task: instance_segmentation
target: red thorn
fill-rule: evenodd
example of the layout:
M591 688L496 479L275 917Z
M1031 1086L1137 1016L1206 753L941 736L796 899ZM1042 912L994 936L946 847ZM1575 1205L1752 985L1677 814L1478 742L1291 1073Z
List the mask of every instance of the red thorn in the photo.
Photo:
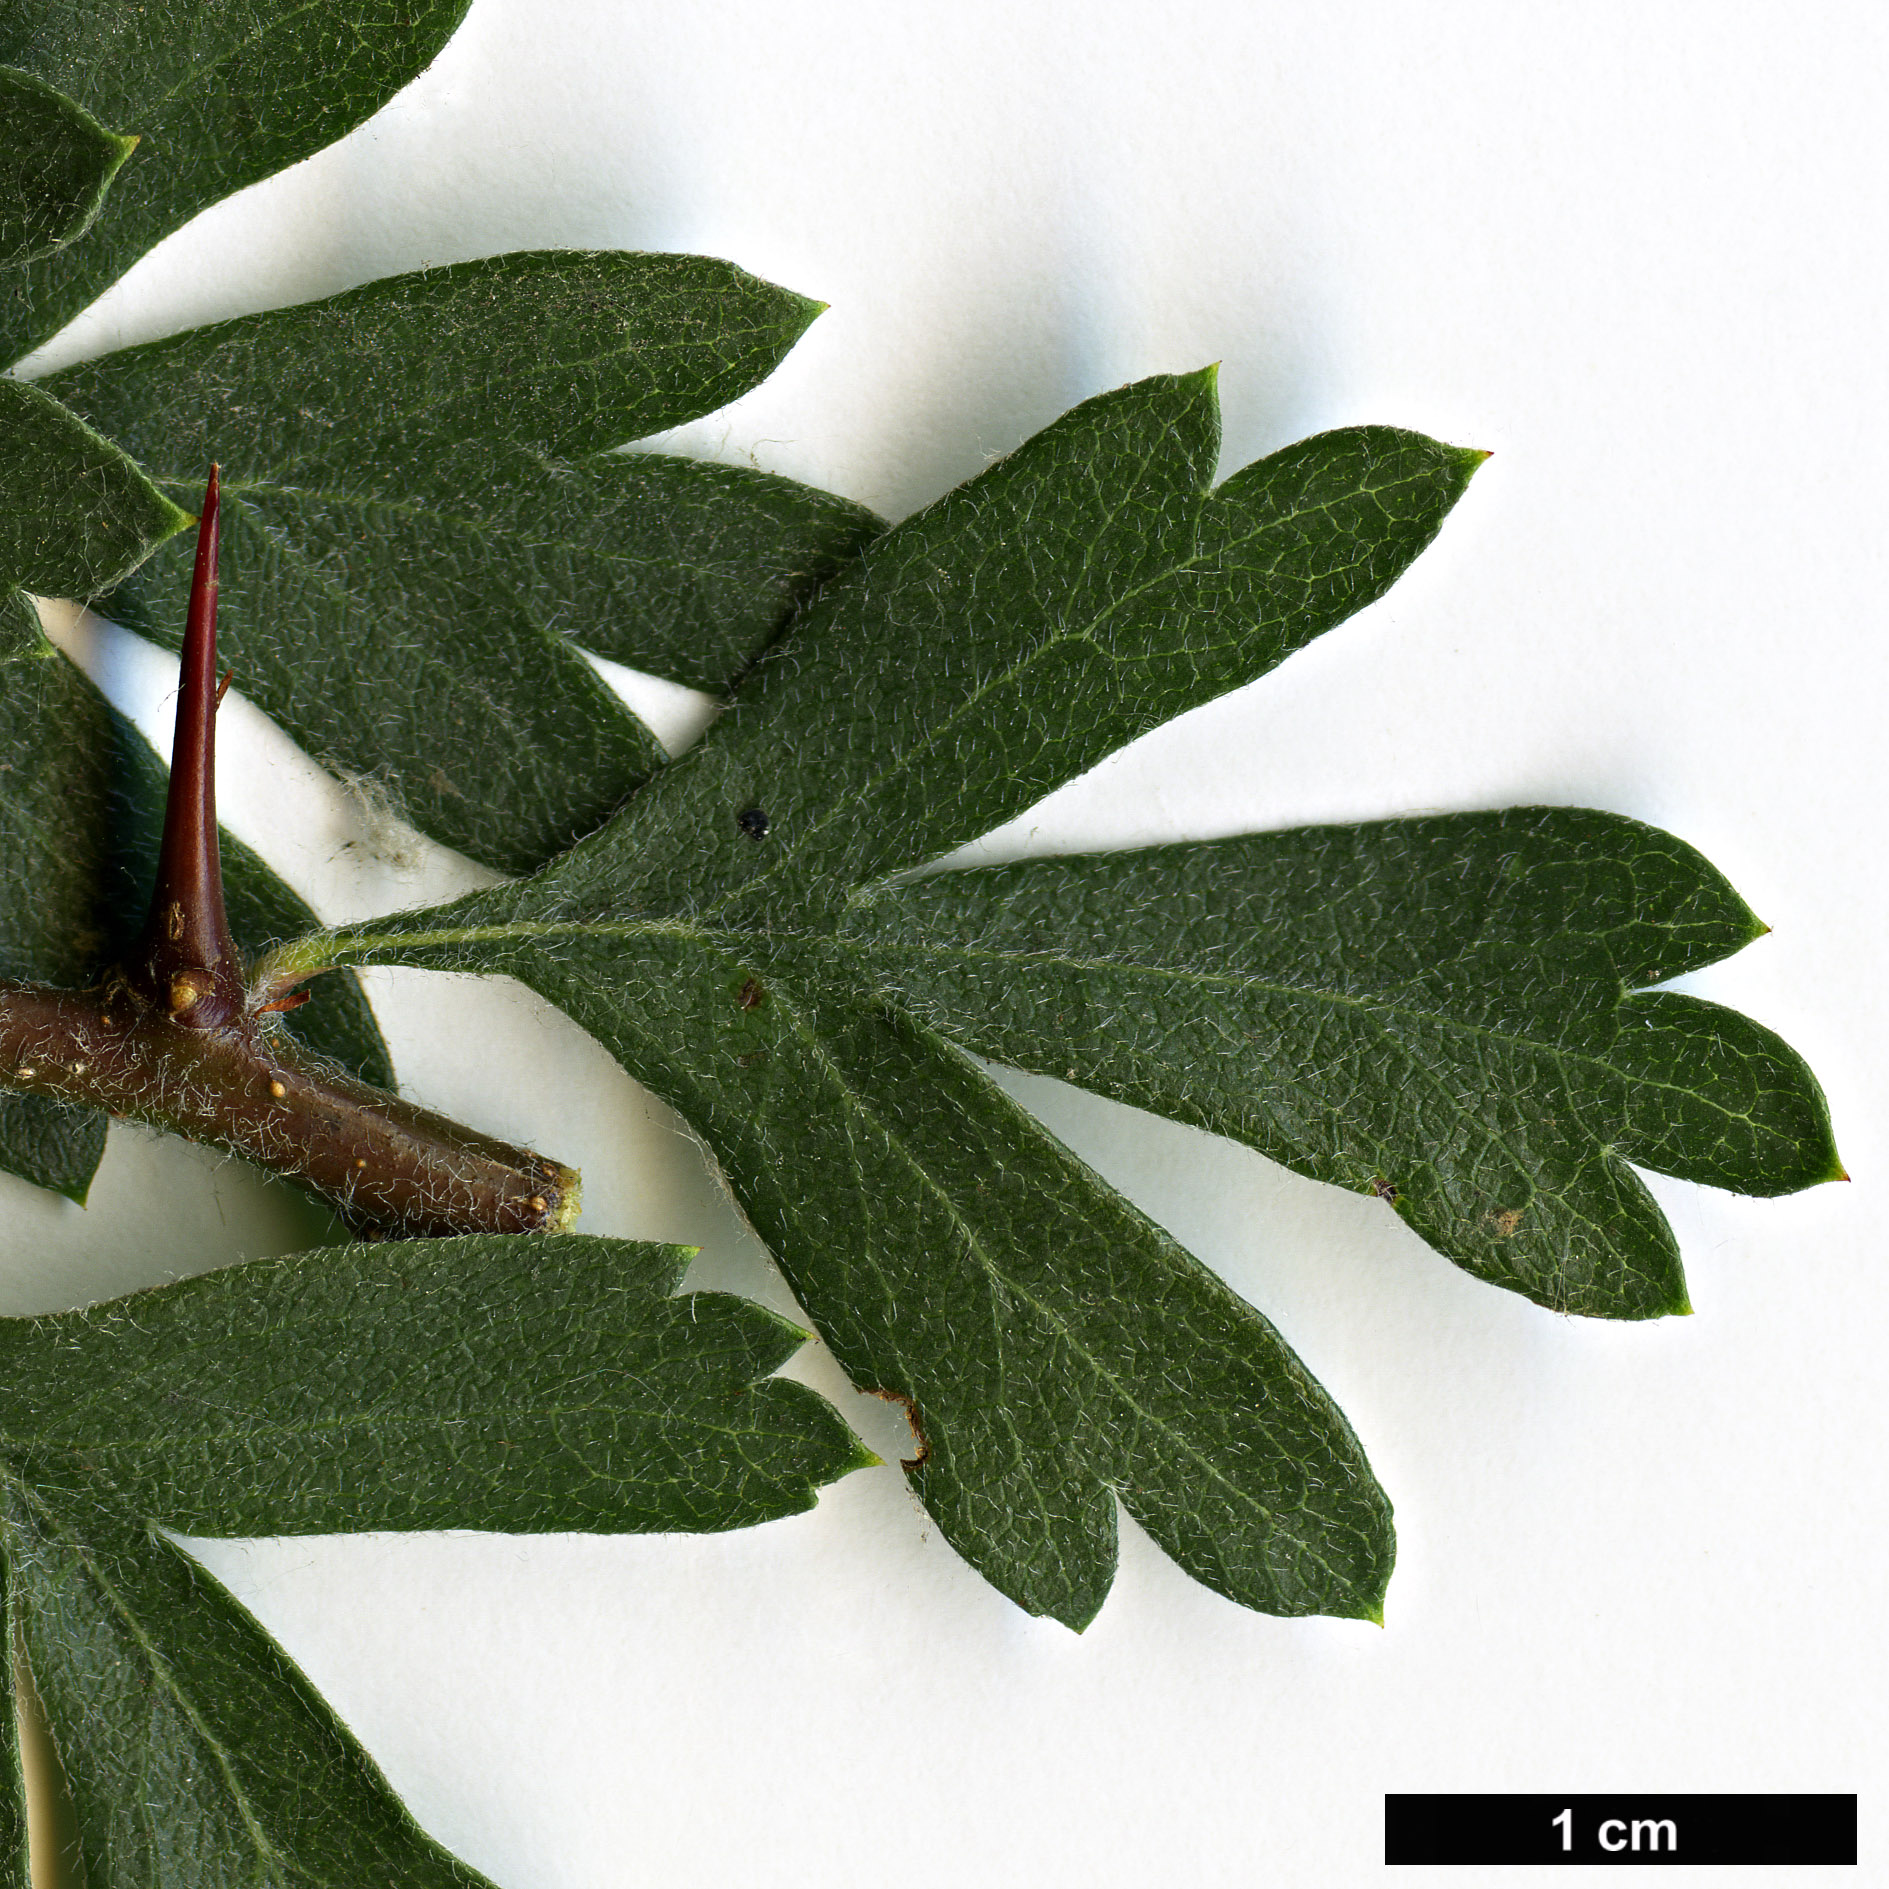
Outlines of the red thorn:
M229 1021L241 1013L244 999L241 965L227 922L221 876L214 793L214 732L217 701L216 629L219 498L218 468L211 467L200 522L182 657L171 773L156 883L144 937L128 971L147 996L186 1026L205 1027Z
M225 671L217 688L215 698L215 708L220 709L233 679L234 670L232 668Z
M310 1001L314 993L306 988L281 997L264 1002L256 1006L256 1013L261 1014L291 1011Z

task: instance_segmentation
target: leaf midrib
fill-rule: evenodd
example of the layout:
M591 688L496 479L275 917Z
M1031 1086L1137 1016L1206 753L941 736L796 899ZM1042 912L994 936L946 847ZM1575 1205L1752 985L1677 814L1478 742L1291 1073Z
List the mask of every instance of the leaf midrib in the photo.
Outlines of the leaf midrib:
M1138 1420L1171 1440L1181 1453L1232 1494L1239 1505L1300 1545L1307 1556L1343 1587L1349 1582L1320 1554L1315 1544L1291 1529L1284 1516L1264 1507L1254 1495L1240 1488L1190 1437L1141 1403L1068 1324L1035 1293L1007 1275L940 1183L910 1150L906 1142L854 1088L797 1002L782 1003L794 1030L823 1067L847 1106L872 1126L942 1207L991 1283L1026 1305L1072 1350ZM900 1015L940 1053L954 1057L962 1054L923 1023L901 1010ZM1084 1458L1084 1469L1099 1483L1113 1490L1113 1483ZM1293 1455L1274 1439L1274 1448L1288 1461ZM1005 1405L1005 1422L1016 1433Z
M308 500L338 509L383 512L409 520L432 522L488 540L513 541L520 535L488 518L461 515L446 505L387 496L376 492L335 490L289 479L255 478L222 479L220 489L224 499L264 499L274 496ZM709 563L661 556L633 557L621 551L558 533L537 533L521 540L531 549L561 552L610 565L684 573L710 582L724 575L720 567ZM195 501L200 494L199 481L169 474L153 475L153 484ZM624 456L614 448L574 455L560 463L579 471ZM557 634L561 640L582 640Z
M402 444L436 449L452 446L474 446L487 443L482 432L412 439L413 427L431 415L481 397L482 388L462 386L398 406L387 426L368 434L329 430L323 437L341 448L381 448L391 438ZM554 369L517 377L524 386L532 390L619 358L649 359L684 354L703 348L701 341L674 339L633 346L627 342L583 357L559 356ZM718 330L720 343L749 342L773 332L760 323ZM555 452L567 450L536 436L515 439L509 443ZM652 431L646 426L639 432L626 431L615 444L621 446ZM262 310L259 317L319 306L320 304L290 304L288 311ZM610 447L574 451L571 457L584 458L614 449ZM202 365L192 365L188 371L193 380L208 371ZM692 404L684 420L716 409L696 409ZM718 372L733 364L717 360ZM613 409L626 404L620 399L609 403ZM398 282L404 278L397 276L379 280ZM94 361L81 364L88 368L99 364ZM162 348L164 341L146 345Z
M1008 952L994 948L901 942L895 948L919 953L1020 965L1038 963L1076 971L1118 973L1226 989L1254 990L1289 1000L1318 1002L1428 1025L1441 1031L1487 1039L1513 1049L1541 1054L1559 1063L1589 1066L1615 1079L1684 1096L1763 1133L1762 1125L1672 1082L1623 1072L1600 1056L1405 1003L1365 998L1254 977L1161 967L1108 958L1084 959L1050 951ZM525 921L404 933L347 933L344 946L323 959L333 967L368 961L370 953L481 943L530 942L542 937L614 938L667 937L713 949L747 940L767 945L778 940L770 930L716 929L673 918L601 922L591 921ZM841 937L834 940L842 948L869 957L870 946ZM1615 1008L1641 992L1621 985Z
M1562 1065L1584 1066L1637 1088L1666 1091L1707 1107L1727 1119L1776 1140L1782 1138L1753 1119L1675 1082L1621 1070L1599 1055L1390 999L1369 999L1331 990L1235 973L1218 973L1109 958L1080 958L1052 951L1020 952L989 947L901 941L893 947L902 952L1015 965L1039 964L1079 972L1116 974L1244 992L1258 992L1286 1000L1342 1007L1431 1026L1441 1032L1488 1040L1516 1050L1538 1053ZM1633 995L1656 994L1621 984L1614 1006L1616 1012ZM854 944L854 949L869 957L871 947Z
M652 1417L662 1422L737 1438L765 1435L763 1427L721 1423L659 1405L600 1401L542 1406L497 1406L486 1412L446 1417L379 1418L370 1413L340 1414L320 1420L259 1422L246 1429L181 1431L121 1441L94 1442L0 1435L0 1451L45 1451L72 1458L84 1468L86 1458L120 1458L175 1448L221 1446L253 1440L322 1438L362 1431L397 1438L438 1433L497 1422L515 1421L525 1426L601 1414L616 1417ZM733 1395L744 1398L770 1378L766 1376L746 1381Z
M250 1794L236 1775L230 1750L205 1721L191 1697L172 1679L170 1663L150 1638L137 1614L106 1574L78 1532L68 1524L23 1481L9 1479L52 1538L66 1542L95 1587L144 1656L155 1683L170 1697L216 1766L226 1792L239 1813L259 1857L309 1882L315 1881L272 1842L252 1805ZM135 1532L139 1524L121 1518L121 1525Z

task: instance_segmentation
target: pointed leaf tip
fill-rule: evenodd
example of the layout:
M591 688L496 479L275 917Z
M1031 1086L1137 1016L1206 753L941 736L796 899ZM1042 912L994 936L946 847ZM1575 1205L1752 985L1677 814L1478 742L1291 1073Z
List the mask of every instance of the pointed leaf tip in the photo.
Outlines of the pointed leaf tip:
M29 73L0 64L0 265L11 266L45 261L79 239L94 223L112 180L130 152L123 137L110 131L79 103Z
M0 376L0 433L8 441L4 464L0 466L0 585L42 596L88 600L113 586L191 520L120 448L37 384ZM68 495L83 489L88 502L75 510Z
M772 291L788 314L788 318L782 325L789 337L781 353L792 346L831 305L827 302L802 295L796 291L772 284L762 283L764 288Z

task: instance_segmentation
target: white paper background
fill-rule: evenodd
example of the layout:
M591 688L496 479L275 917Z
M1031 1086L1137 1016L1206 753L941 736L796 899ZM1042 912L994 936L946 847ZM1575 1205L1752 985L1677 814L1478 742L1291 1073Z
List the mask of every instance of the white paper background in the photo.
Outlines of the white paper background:
M386 1537L203 1546L204 1557L290 1646L433 1830L508 1889L740 1879L763 1884L1334 1884L1376 1881L1385 1790L1864 1790L1864 1859L1881 1854L1870 1784L1882 1775L1884 928L1883 16L1868 6L908 5L485 0L430 74L340 147L200 218L45 352L45 365L408 268L524 246L630 246L716 253L834 305L768 386L675 442L831 486L898 516L976 470L1081 397L1141 375L1221 361L1228 469L1322 426L1391 421L1496 452L1438 542L1387 600L1258 684L1146 739L997 838L1008 851L1211 835L1300 822L1548 800L1614 808L1678 831L1726 870L1776 932L1688 985L1777 1026L1823 1076L1854 1185L1758 1203L1655 1180L1685 1246L1697 1317L1626 1328L1554 1317L1455 1271L1374 1203L1297 1180L1245 1150L1034 1080L1016 1086L1047 1122L1273 1317L1350 1414L1398 1507L1401 1549L1386 1626L1252 1617L1188 1582L1130 1526L1115 1595L1085 1637L1025 1617L966 1571L887 1468L853 1476L804 1518L720 1540ZM412 1093L584 1166L590 1231L700 1242L696 1279L788 1302L673 1121L574 1028L514 987L382 972L374 996ZM45 1310L295 1243L310 1222L285 1193L203 1153L120 1130L86 1213L7 1181L0 1310ZM284 739L238 702L225 716L224 815L334 919L436 895L464 879L448 857L404 877ZM170 679L112 632L77 623L70 644L161 730ZM798 1365L894 1456L898 1426L813 1351Z

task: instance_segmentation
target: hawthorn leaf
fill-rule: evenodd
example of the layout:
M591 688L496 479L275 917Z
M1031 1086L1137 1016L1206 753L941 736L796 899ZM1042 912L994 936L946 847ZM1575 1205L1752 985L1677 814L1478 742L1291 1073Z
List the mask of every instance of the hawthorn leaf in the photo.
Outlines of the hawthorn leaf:
M39 595L84 597L108 588L163 542L193 522L192 515L166 497L126 454L41 388L0 376L0 534L0 590L23 590Z
M1629 1163L1759 1196L1794 1191L1840 1175L1823 1095L1803 1061L1768 1030L1727 1008L1640 988L1728 956L1764 930L1719 873L1682 841L1621 816L1567 808L1519 808L945 872L861 894L844 928L869 981L978 1054L1080 1085L1250 1144L1302 1174L1383 1196L1427 1241L1472 1272L1559 1311L1628 1318L1688 1310L1677 1244Z
M0 358L11 362L50 337L156 243L209 205L318 151L369 117L428 66L467 12L465 0L242 0L83 0L0 0L0 65L22 69L140 141L137 159L123 171L84 238L0 276Z
M808 1335L755 1304L715 1292L674 1296L690 1250L577 1236L485 1236L327 1248L203 1275L78 1312L0 1322L0 1448L25 1484L68 1505L104 1498L132 1513L195 1534L280 1535L377 1529L471 1528L498 1531L701 1532L749 1525L812 1507L819 1486L875 1460L812 1390L771 1376Z
M740 924L824 924L853 885L933 858L1003 822L1148 729L1258 675L1381 594L1431 539L1482 457L1395 429L1366 427L1319 435L1254 464L1209 492L1220 435L1212 371L1144 381L1085 402L984 473L876 540L827 588L743 686L738 714L635 800L593 857L619 897L647 910L714 912Z
M0 66L0 270L41 256L77 238L94 218L115 175L138 143L111 133L76 102L27 73Z
M483 1878L443 1850L415 1825L379 1771L280 1647L219 1583L150 1525L108 1501L65 1490L49 1496L9 1473L0 1475L0 1537L12 1566L11 1613L70 1786L84 1882L96 1889L159 1889L159 1885L242 1883L281 1889L321 1883L385 1881L420 1889L491 1889Z
M1088 402L966 487L878 539L821 594L745 682L736 709L601 830L531 880L311 945L309 963L390 961L512 972L569 1012L703 1134L838 1358L872 1387L912 1398L931 1448L914 1479L950 1540L1021 1605L1082 1625L1102 1601L1113 1569L1113 1490L1195 1574L1250 1604L1281 1612L1373 1613L1390 1563L1388 1509L1341 1417L1277 1336L933 1034L879 1000L833 934L859 881L919 863L1002 819L1162 718L1250 678L1380 593L1431 537L1480 457L1382 428L1305 441L1208 492L1219 440L1212 374L1150 380ZM1215 1428L1228 1397L1249 1397L1255 1431ZM979 1198L1013 1175L1019 1198Z
M277 1644L157 1526L272 1534L388 1528L704 1530L739 1526L811 1507L820 1485L875 1460L814 1392L768 1376L807 1335L760 1307L713 1292L674 1297L688 1250L581 1237L481 1237L339 1248L230 1268L82 1311L0 1323L0 1568L9 1572L9 1621L33 1673L73 1792L87 1882L133 1888L180 1882L477 1884L482 1880L419 1831L377 1770Z
M669 920L544 926L522 915L538 881L482 896L477 925L455 908L351 936L346 952L442 968L509 970L566 1010L706 1138L746 1212L843 1366L859 1385L906 1400L927 1448L911 1480L948 1539L986 1577L1026 1608L1083 1627L1105 1598L1115 1567L1114 1494L1195 1577L1245 1604L1276 1613L1377 1616L1392 1556L1388 1506L1342 1416L1272 1327L1057 1142L962 1054L846 977L846 964L821 948Z
M225 322L69 369L45 383L152 464L165 488L188 496L213 458L223 465L223 642L248 694L322 760L386 781L409 818L436 837L504 871L527 871L599 823L665 758L654 738L597 677L571 640L700 686L726 687L778 629L796 602L879 526L864 510L782 480L603 450L716 409L767 375L819 308L712 258L532 251L376 282L323 301ZM191 560L164 556L99 604L113 618L174 647L181 636Z
M1555 1304L1635 1316L1684 1304L1672 1239L1626 1162L1770 1190L1831 1172L1827 1119L1803 1066L1765 1030L1690 999L1633 988L1735 949L1756 927L1729 887L1680 843L1605 816L1541 813L1241 840L1147 856L907 877L1159 721L1266 670L1382 591L1432 536L1481 457L1387 428L1353 428L1301 442L1206 491L1218 434L1210 376L1150 380L1089 402L980 477L869 545L772 647L717 726L600 830L530 879L284 948L272 973L289 980L327 964L381 962L512 973L568 1012L699 1130L839 1360L866 1386L910 1398L929 1447L913 1478L950 1540L1021 1604L1081 1624L1107 1591L1114 1491L1192 1573L1253 1606L1369 1614L1390 1559L1388 1511L1341 1418L1275 1334L999 1093L963 1052L980 1047L1243 1137L1351 1186L1367 1177L1464 1263ZM975 958L985 934L1026 940L1015 965Z
M166 770L145 741L42 634L30 606L20 601L16 648L0 659L0 850L12 865L0 887L0 976L76 989L85 987L136 937L149 905L167 784ZM0 1167L82 1203L104 1149L107 1123L100 1113L13 1091L0 1091ZM309 1002L284 1020L299 1041L368 1080L391 1086L393 1068L357 980L322 979ZM315 915L249 848L223 834L224 884L234 935L251 952L309 929Z

